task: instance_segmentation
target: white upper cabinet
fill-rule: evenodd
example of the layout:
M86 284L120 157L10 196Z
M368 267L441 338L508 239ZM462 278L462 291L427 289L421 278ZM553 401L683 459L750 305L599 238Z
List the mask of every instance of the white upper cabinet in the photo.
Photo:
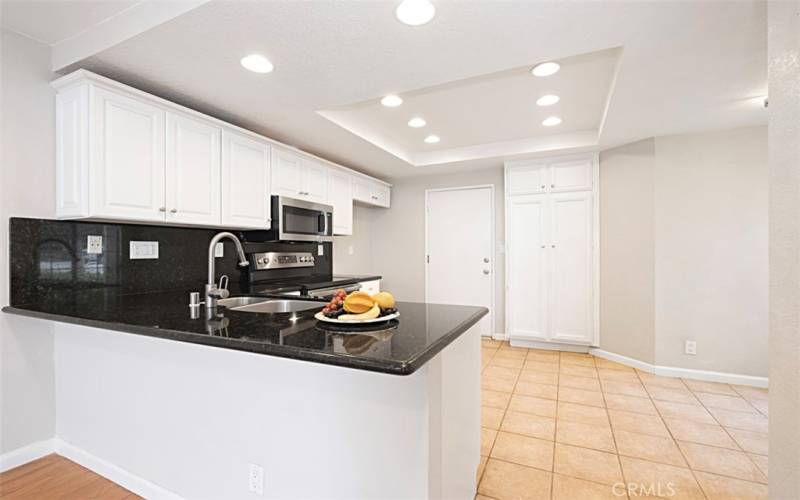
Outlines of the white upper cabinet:
M593 191L596 160L596 155L581 155L572 157L515 161L506 163L506 194L511 196L518 195L581 191Z
M593 170L594 162L592 158L585 157L572 160L555 161L551 163L550 176L551 174L550 189L553 192L580 191L592 190L593 184Z
M221 129L203 120L177 113L167 112L166 146L166 221L171 222L197 224L218 224L220 219L220 151Z
M506 170L506 190L508 195L536 194L545 193L550 182L549 169L546 163L542 162L526 162Z
M386 184L205 115L84 70L79 70L52 82L56 90L56 213L59 218L89 218L219 227L263 229L271 225L271 194L337 206L335 234L352 234L352 203L354 199L375 206L390 207L390 186ZM358 188L351 183L357 179L360 183Z
M89 171L90 211L92 216L147 221L164 221L166 209L164 196L165 186L165 111L157 106L100 88L92 87L90 93L91 104L90 133L90 167Z
M344 172L330 170L328 177L328 204L333 205L333 227L335 235L353 235L353 184L351 176Z
M323 165L313 160L303 159L302 164L302 175L303 191L302 198L311 201L319 203L328 203L328 169Z
M390 188L383 184L369 180L370 179L359 177L355 177L353 181L354 200L371 205L383 207L390 207Z
M297 198L303 197L302 157L291 152L283 150L279 148L273 148L272 153L272 194Z
M269 228L271 223L271 146L264 141L229 130L224 130L222 152L222 225L228 227L262 229Z

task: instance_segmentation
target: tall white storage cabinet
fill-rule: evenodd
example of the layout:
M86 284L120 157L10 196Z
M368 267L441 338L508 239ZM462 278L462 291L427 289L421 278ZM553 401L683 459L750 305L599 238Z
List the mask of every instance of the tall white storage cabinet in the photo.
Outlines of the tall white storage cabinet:
M598 344L599 303L598 290L599 263L598 242L598 158L596 154L507 162L505 166L507 268L506 273L507 333L512 345L561 348L568 344L579 350Z

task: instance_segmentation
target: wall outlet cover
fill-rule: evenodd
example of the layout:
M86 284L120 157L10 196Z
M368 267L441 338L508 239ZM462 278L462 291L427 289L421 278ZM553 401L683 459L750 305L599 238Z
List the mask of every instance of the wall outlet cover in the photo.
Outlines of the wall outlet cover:
M130 241L129 257L131 260L152 259L159 259L159 246L158 241Z
M102 254L103 237L99 235L87 235L87 254Z
M261 496L263 495L263 490L264 468L258 465L250 463L248 466L248 487L249 491L258 495Z
M697 348L696 341L689 340L685 340L685 354L690 355L696 355L697 353Z

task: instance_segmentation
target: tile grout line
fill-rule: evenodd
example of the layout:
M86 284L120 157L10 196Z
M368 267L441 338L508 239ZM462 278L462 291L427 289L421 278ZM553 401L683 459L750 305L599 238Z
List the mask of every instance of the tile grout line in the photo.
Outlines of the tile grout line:
M603 399L604 407L609 427L611 431L612 438L616 452L617 463L624 483L626 484L625 493L625 498L629 498L627 484L628 478L627 478L621 463L620 449L617 443L616 436L614 432L614 428L610 418L609 410L608 410L605 391L603 387L602 381L599 381L601 396ZM595 368L596 366L596 360L595 362ZM598 377L599 379L599 372Z
M637 371L637 375L640 380L641 384L645 387L645 391L648 395L651 402L655 408L661 419L662 423L666 428L675 446L678 450L685 462L688 470L704 497L708 499L709 497L702 485L697 479L695 472L692 468L690 463L685 454L678 444L668 425L664 420L664 417L645 385L644 381ZM683 387L688 388L681 378L678 379Z

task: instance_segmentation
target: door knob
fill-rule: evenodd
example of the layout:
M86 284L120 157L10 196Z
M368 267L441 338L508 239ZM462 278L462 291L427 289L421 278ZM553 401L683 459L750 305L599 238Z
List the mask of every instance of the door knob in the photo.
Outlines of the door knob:
M484 275L486 275L490 274L490 270L486 269L484 269L483 272Z
M484 263L489 263L490 261L491 260L487 257L484 257L483 260Z

